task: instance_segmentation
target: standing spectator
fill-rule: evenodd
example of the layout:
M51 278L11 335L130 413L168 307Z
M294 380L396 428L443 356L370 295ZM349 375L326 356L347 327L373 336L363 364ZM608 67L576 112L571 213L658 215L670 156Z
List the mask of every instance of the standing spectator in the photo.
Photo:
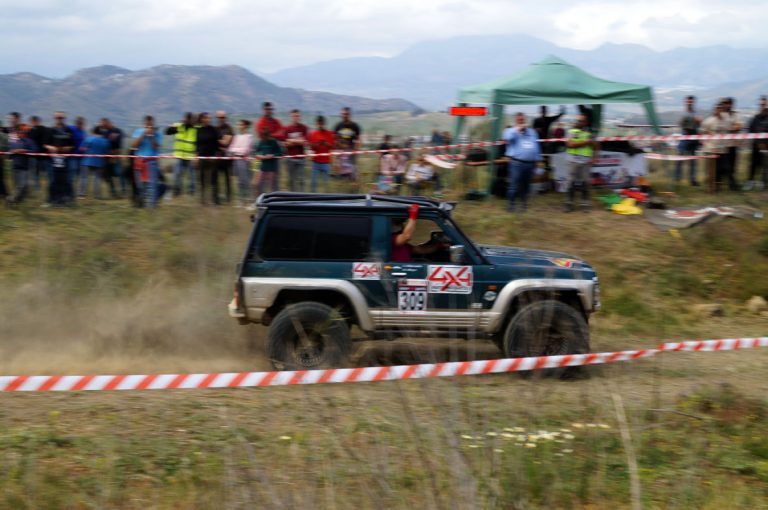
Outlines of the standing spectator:
M433 129L432 134L430 140L430 146L435 147L441 146L445 144L442 134L437 129ZM440 149L433 149L431 154L440 154Z
M227 114L223 111L217 111L216 115L218 123L216 127L219 138L219 149L216 156L223 157L227 155L227 150L232 141L234 134L232 127L227 121ZM214 178L217 183L217 188L219 181L219 175L223 175L225 182L226 202L230 204L232 197L231 185L232 165L232 160L224 159L218 160L214 171L216 175Z
M744 186L744 190L747 191L754 189L763 190L768 183L765 182L767 175L765 156L761 151L768 149L768 145L766 139L755 139L752 144L749 174L748 179ZM758 113L754 116L749 125L749 133L768 133L768 98L761 95L759 103ZM762 179L756 179L758 170L763 169Z
M233 161L233 169L238 181L238 188L240 200L240 205L244 205L248 200L253 198L250 183L251 179L250 170L250 159L248 159L253 149L253 135L249 133L250 121L244 119L237 121L236 125L238 133L234 137L228 149L228 155L240 158Z
M270 102L264 102L262 106L263 114L258 120L255 125L254 128L256 136L260 139L265 128L269 131L271 137L277 140L281 140L284 139L284 130L282 125L278 119L274 117L274 105Z
M561 106L558 115L547 116L548 110L547 106L540 106L540 116L534 119L533 124L533 129L537 131L538 136L540 140L544 140L550 138L550 127L556 122L565 114L565 107ZM546 170L550 170L550 162L549 155L555 152L555 147L553 143L549 142L540 142L540 147L545 165Z
M109 187L112 198L116 198L117 196L113 180L109 176L107 172L107 161L109 158L98 156L109 155L111 151L111 144L104 135L100 125L93 128L91 136L86 137L83 146L84 153L87 155L82 162L81 170L79 196L85 196L86 194L89 174L92 178L93 199L101 199L101 180L105 181Z
M265 126L261 133L261 138L256 147L257 158L261 161L261 166L256 185L256 196L261 195L267 187L273 192L279 190L278 175L278 166L279 158L283 153L280 143L274 138L270 129Z
M547 116L548 110L547 106L540 106L540 116L535 118L533 124L534 131L535 129L540 140L549 138L550 130L551 125L558 121L565 113L565 107L561 106L558 115Z
M198 157L207 158L216 156L219 150L219 134L217 129L210 124L210 117L207 112L199 113L198 120L197 135L196 144ZM210 159L199 159L199 170L201 201L202 205L207 205L206 192L206 184L209 183L211 187L211 197L214 205L220 205L219 199L217 173L217 161Z
M327 192L327 183L330 172L331 162L330 150L335 146L335 135L332 131L325 129L325 117L321 115L316 117L316 130L311 132L308 140L311 148L315 154L313 158L311 176L311 182L310 189L313 194L317 191L317 182L319 176L322 180L323 190Z
M726 140L706 140L704 143L704 150L708 154L717 156L714 163L714 173L710 165L708 180L708 191L713 192L719 191L719 186L723 179L729 179L731 185L735 187L735 182L733 179L733 173L729 171L730 160L728 153L728 146ZM701 125L702 132L709 135L718 134L726 134L730 132L732 128L732 121L726 110L726 105L722 102L718 102L714 109L713 115L705 119Z
M0 152L7 152L10 145L10 136L12 132L11 127L3 127L2 121L0 124ZM4 199L8 197L8 189L5 183L5 154L0 154L0 199ZM11 119L9 114L8 119L10 125Z
M597 134L597 126L595 126L594 109L586 105L577 105L578 110L580 115L584 115L586 120L584 128L594 134Z
M686 110L680 121L680 125L683 135L698 135L701 123L701 118L696 115L695 106L695 96L687 95L685 101ZM696 140L680 140L678 144L678 154L682 156L695 156L700 143ZM696 159L689 159L689 181L691 186L698 186L696 175ZM675 181L678 182L682 179L682 173L683 161L677 161L675 171Z
M527 208L530 184L537 162L542 160L539 138L536 130L527 126L525 114L518 112L515 118L515 126L505 129L502 138L507 144L505 155L510 158L509 167L509 185L507 197L509 201L508 210L512 212L516 212L516 200L520 200L523 213Z
M21 114L18 112L9 112L6 119L8 124L8 126L2 129L3 132L8 133L12 130L17 129L21 124Z
M402 152L403 155L406 161L411 161L412 153L410 149L412 149L414 142L414 138L411 136L406 136L403 141L402 145L404 149L409 149Z
M85 128L85 120L82 116L75 117L75 123L69 127L73 135L74 144L72 153L76 154L83 154L83 150L82 146L86 137ZM82 157L69 157L68 162L70 180L74 189L81 173Z
M27 136L33 145L33 152L41 153L44 152L44 146L47 135L47 128L42 124L39 116L34 115L29 118L30 124L30 130ZM33 156L30 160L30 174L33 179L35 190L39 192L42 188L41 181L43 173L49 179L49 174L48 170L49 160L46 156Z
M156 207L159 198L158 194L159 166L157 158L162 142L162 135L156 127L152 116L148 115L144 119L144 127L136 129L133 134L134 141L132 145L135 150L135 155L141 157L134 160L135 177L140 193L139 206Z
M14 187L14 194L8 197L8 201L9 205L16 205L21 203L26 196L28 188L28 181L31 157L26 154L34 151L34 144L28 137L29 127L24 124L18 124L13 132L14 136L9 138L9 142L8 151L12 154L10 156Z
M183 184L184 174L187 173L188 185L188 191L190 195L194 195L195 191L195 162L197 135L197 129L194 120L194 114L191 112L187 112L184 117L184 121L175 123L166 129L165 134L174 136L174 155L177 159L174 171L173 196L180 196L183 192Z
M378 147L377 149L381 151L387 151L392 148L392 136L386 133L383 137L382 142ZM379 154L380 157L387 153L388 152L384 152Z
M270 102L264 102L262 105L262 115L255 124L254 129L256 140L261 140L265 129L269 131L271 139L272 138L279 141L284 140L284 129L280 121L274 117L274 105ZM275 175L276 183L279 184L279 160L275 160Z
M577 185L581 191L581 206L585 209L589 207L589 193L591 173L591 169L595 155L598 149L597 144L594 140L593 134L589 129L589 120L587 115L582 114L577 117L573 128L567 132L566 150L569 169L568 197L566 204L566 212L574 211L575 203L575 192Z
M729 188L732 191L738 191L739 189L735 176L737 172L738 155L738 148L741 142L738 140L729 140L726 143L728 161L726 169ZM740 133L743 127L742 123L739 119L738 113L734 110L735 100L729 96L723 99L726 117L730 120L731 125L729 133Z
M20 114L17 112L12 112L7 115L8 127L3 127L0 123L0 152L8 152L10 145L16 141L18 137L18 131L20 124ZM5 155L0 154L0 199L4 199L8 197L8 189L5 180Z
M558 122L555 127L550 133L552 138L558 139L562 139L566 137L566 132L564 126L562 122ZM565 142L561 141L551 142L551 147L552 153L556 153L561 152L565 149Z
M291 110L291 123L284 128L286 153L289 156L299 156L305 154L305 147L309 133L308 127L301 122L301 112L297 109ZM286 163L288 174L289 190L296 192L303 192L305 180L305 167L306 165L304 157L286 158Z
M113 125L109 118L101 118L100 128L104 136L110 143L110 153L113 157L107 159L105 171L108 176L109 181L113 181L117 177L120 183L121 195L125 197L127 190L127 183L126 173L122 164L121 159L117 156L121 155L122 147L122 143L124 135L122 130ZM129 174L130 180L132 187L135 182L133 175Z
M68 166L67 157L62 155L71 153L75 144L74 135L69 127L65 124L66 117L63 112L59 111L54 114L55 125L48 130L48 136L44 147L51 156L51 177L49 183L49 196L48 204L58 207L71 206L74 202L74 195L73 184L70 178L70 171Z
M362 131L359 125L355 122L351 120L351 108L344 106L341 110L341 121L336 124L334 131L336 142L336 148L342 151L356 151L360 149L360 138ZM344 176L349 177L353 182L356 178L357 173L356 162L356 156L352 153L345 164L339 166Z

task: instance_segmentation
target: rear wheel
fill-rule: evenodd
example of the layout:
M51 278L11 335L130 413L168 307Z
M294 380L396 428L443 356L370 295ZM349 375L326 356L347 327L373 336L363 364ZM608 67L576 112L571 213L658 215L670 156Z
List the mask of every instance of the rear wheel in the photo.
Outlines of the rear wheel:
M276 316L269 329L267 343L267 353L274 367L279 370L298 370L337 367L346 363L351 347L349 328L346 322L337 311L327 305L316 302L302 302L287 306Z
M509 357L552 356L570 354L584 354L590 351L588 326L583 316L571 306L556 300L541 300L527 305L517 312L507 326L503 340L503 353ZM549 374L557 376L572 375L578 371L573 368L547 370Z

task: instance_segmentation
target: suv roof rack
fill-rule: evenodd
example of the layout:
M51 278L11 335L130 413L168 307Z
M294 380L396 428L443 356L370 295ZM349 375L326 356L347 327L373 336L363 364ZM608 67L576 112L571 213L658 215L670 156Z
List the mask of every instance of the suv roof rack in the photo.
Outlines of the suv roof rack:
M283 204L303 202L337 202L344 201L365 200L365 206L371 206L374 202L387 203L397 205L408 206L415 203L424 208L437 209L450 213L456 207L456 202L441 202L422 196L393 196L369 194L349 194L317 193L285 192L272 192L274 193L263 194L257 197L256 206L265 206L271 204Z

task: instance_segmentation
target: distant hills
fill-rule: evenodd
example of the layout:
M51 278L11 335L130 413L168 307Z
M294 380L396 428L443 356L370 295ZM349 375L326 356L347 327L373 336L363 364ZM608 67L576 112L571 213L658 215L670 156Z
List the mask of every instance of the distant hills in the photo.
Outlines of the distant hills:
M418 43L392 58L364 57L333 60L284 70L261 77L239 66L195 66L163 65L135 71L108 65L82 69L63 79L53 79L30 73L0 74L0 112L21 111L25 116L36 113L48 118L56 108L92 120L106 115L124 124L137 124L144 114L153 114L163 122L179 118L184 111L209 111L221 109L240 114L258 114L262 101L273 101L281 113L298 107L309 117L315 113L336 114L341 106L351 106L358 114L397 111L444 110L454 103L458 88L517 73L548 55L556 55L602 78L653 85L658 108L680 110L683 96L690 92L700 97L703 109L720 96L735 96L739 109L754 109L758 95L768 93L768 49L738 49L722 46L677 49L659 52L640 45L626 44L606 44L589 51L564 48L538 38L525 35L488 35L455 37Z
M401 97L428 109L444 109L455 101L457 90L462 87L513 74L550 54L558 56L601 78L652 85L664 93L660 97L661 106L672 105L679 107L679 99L690 90L708 90L732 82L741 82L736 90L724 95L734 95L742 103L755 104L755 89L763 87L768 77L768 49L737 49L725 46L715 46L699 48L681 48L660 52L636 44L605 44L593 50L578 50L561 47L541 39L525 35L489 35L456 37L419 43L392 58L366 57L333 60L284 70L264 76L282 86L300 86L311 82L313 89L372 97Z
M151 114L163 120L179 118L184 111L212 111L218 109L239 113L260 113L262 101L272 101L280 112L298 108L308 115L320 113L337 114L341 106L350 106L357 112L416 111L419 107L409 101L398 99L376 99L278 86L239 66L188 66L162 65L137 71L106 65L80 70L63 79L51 79L31 73L0 74L0 112L19 111L26 117L35 113L50 118L54 110L64 110L71 116L82 115L91 120L106 116L121 122L138 123L143 115Z

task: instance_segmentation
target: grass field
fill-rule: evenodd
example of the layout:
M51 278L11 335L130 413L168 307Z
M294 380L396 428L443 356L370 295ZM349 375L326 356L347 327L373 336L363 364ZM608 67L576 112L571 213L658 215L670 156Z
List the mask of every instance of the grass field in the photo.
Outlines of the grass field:
M383 383L220 391L178 391L2 395L0 409L0 509L163 508L382 508L632 508L768 508L768 442L764 434L768 408L768 352L753 350L727 353L676 354L589 370L589 377L567 382L509 375ZM82 200L74 210L40 209L34 197L26 207L0 211L0 374L124 373L269 370L269 365L258 349L263 330L235 325L226 315L235 268L250 227L246 211L230 207L202 208L187 196L150 211L130 208L125 202ZM768 296L768 226L765 220L718 219L673 236L638 217L621 217L596 208L587 213L562 213L561 195L536 196L528 213L511 217L500 199L460 203L455 218L476 241L565 251L590 261L602 279L603 309L590 323L594 351L653 346L661 340L766 335L768 317L747 311L745 301L755 295ZM410 339L388 343L361 341L355 356L360 367L377 361L402 363L499 357L492 344ZM684 187L670 205L743 204L766 208L768 193L728 194L715 197ZM723 316L698 315L692 304L720 303ZM660 190L670 188L659 169L651 179ZM457 175L447 197L462 195Z

